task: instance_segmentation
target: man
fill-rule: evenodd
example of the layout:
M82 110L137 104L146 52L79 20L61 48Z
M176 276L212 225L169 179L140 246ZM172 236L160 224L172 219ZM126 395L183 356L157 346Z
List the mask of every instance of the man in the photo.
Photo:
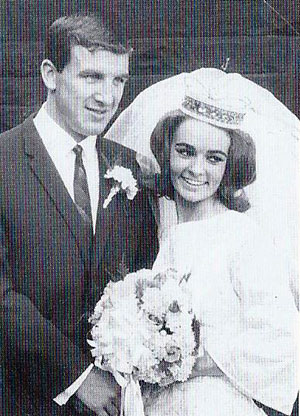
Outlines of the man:
M41 66L41 74L47 90L47 100L37 114L31 116L23 124L0 136L0 267L2 349L4 381L2 397L5 415L39 415L114 414L116 410L114 399L118 393L118 387L111 375L91 366L91 357L86 340L88 336L87 318L101 295L109 278L119 279L122 273L151 265L157 248L156 228L147 194L140 189L133 200L129 200L125 193L119 192L104 209L103 205L114 183L104 177L107 170L117 164L130 169L135 179L139 173L133 152L97 136L103 131L118 107L128 76L129 51L115 41L112 36L93 16L71 16L58 19L50 28L46 49L46 57Z

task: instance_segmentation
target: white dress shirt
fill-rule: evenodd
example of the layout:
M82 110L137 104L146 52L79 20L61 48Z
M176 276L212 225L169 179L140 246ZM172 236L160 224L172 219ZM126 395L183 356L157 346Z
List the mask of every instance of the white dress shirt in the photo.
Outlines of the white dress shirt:
M70 196L74 200L74 190L73 186L75 166L75 160L76 156L73 149L78 143L49 116L45 108L45 103L39 111L33 121L36 128L46 149L54 164ZM98 156L96 148L96 136L89 136L80 142L83 149L82 154L83 163L86 171L90 197L93 225L94 232L95 232L99 195L99 171ZM54 401L61 406L65 404L69 399L79 388L93 368L93 363L81 374L82 375L64 391L54 398Z
M49 116L44 104L34 119L34 123L37 130L47 151L51 158L70 196L74 200L74 188L73 186L76 156L73 149L78 143ZM90 197L93 223L93 227L95 232L99 195L99 170L98 157L96 147L96 142L97 136L88 136L79 143L83 148L82 155L83 163L86 171Z

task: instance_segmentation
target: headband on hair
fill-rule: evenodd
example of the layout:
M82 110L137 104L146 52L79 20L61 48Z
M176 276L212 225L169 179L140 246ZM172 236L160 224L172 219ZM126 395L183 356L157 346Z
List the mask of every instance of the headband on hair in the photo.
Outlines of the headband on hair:
M169 113L175 110L179 110L192 117L216 126L233 130L237 130L242 134L251 134L253 119L257 124L259 119L273 119L275 123L273 127L280 122L290 129L293 124L294 129L297 123L296 117L268 91L238 74L227 73L214 68L202 68L190 73L182 73L166 79L152 85L141 92L129 106L121 114L109 130L106 137L136 151L155 163L150 147L150 136L158 122Z

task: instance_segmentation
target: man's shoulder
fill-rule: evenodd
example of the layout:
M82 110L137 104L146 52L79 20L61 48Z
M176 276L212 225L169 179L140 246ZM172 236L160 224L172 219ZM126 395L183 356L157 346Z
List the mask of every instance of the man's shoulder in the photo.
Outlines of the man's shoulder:
M118 143L112 141L103 137L104 138L100 138L100 147L102 151L115 156L120 155L120 156L124 156L129 159L136 159L136 152Z
M20 124L16 126L11 129L4 132L0 134L0 147L3 151L4 149L8 150L12 147L15 147L22 138L31 131L34 127L33 120L34 114L32 114Z
M128 168L132 170L136 173L140 170L136 160L136 152L119 144L105 138L100 138L99 141L98 150L103 154L110 166L120 165Z

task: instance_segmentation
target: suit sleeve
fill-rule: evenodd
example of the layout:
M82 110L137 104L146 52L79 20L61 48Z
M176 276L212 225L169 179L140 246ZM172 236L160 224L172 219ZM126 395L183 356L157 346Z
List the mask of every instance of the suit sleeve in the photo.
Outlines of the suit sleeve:
M132 237L135 241L131 241L131 247L134 248L134 265L131 267L132 271L144 268L151 268L154 262L158 252L158 227L155 206L157 203L155 193L150 189L145 186L142 171L136 159L136 154L132 151L128 149L122 148L126 162L125 163L125 167L128 163L128 166L137 180L139 190L135 198L135 209L133 212L135 216L134 222L135 232Z
M142 190L140 197L139 206L139 211L140 211L138 215L140 219L138 226L139 228L139 239L138 243L136 247L136 270L144 268L151 268L154 262L158 252L158 226L156 222L155 214L154 209L155 211L155 198L150 192L146 190Z
M6 253L5 230L2 221L0 227L0 287L1 299L0 320L3 361L7 377L20 386L25 385L30 387L32 394L52 398L67 388L90 364L90 359L48 320L44 318L29 298L14 290L13 277Z

